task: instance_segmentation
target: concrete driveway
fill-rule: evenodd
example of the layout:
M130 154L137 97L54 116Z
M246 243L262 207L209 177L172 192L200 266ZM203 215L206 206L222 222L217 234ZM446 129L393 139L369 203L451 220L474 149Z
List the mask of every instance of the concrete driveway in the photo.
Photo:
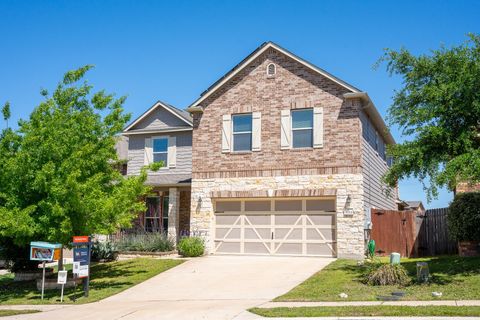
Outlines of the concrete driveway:
M263 257L209 256L191 260L121 293L96 303L74 306L36 314L19 316L18 319L132 319L219 319L250 318L243 310L264 303L288 291L316 272L330 263L334 259L318 258Z

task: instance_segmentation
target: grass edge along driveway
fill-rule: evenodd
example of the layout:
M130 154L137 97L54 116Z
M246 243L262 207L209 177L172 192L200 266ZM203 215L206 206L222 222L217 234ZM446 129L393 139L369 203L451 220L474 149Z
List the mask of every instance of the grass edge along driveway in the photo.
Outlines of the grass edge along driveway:
M390 286L368 286L361 282L362 276L365 272L365 266L358 266L356 260L339 259L333 262L287 293L274 299L274 301L376 301L378 295L389 295L394 291L406 291L406 296L401 300L480 300L480 257L443 256L443 257L402 259L401 263L407 270L412 279L412 284L406 287ZM427 262L430 268L431 280L429 284L418 284L414 282L417 262ZM432 298L432 291L442 292L443 296L439 298ZM349 298L343 299L338 296L342 292L347 293ZM381 259L386 262L386 258Z
M0 310L0 317L4 317L18 315L36 313L41 311L35 310L24 310L6 309L4 310Z
M185 260L141 258L127 260L92 264L89 297L83 297L82 286L78 285L75 294L73 289L65 289L64 303L68 304L73 303L73 296L77 298L76 304L88 303L103 299L121 292L180 264ZM12 274L0 276L0 305L45 304L60 304L60 290L46 290L43 302L40 298L40 293L36 288L36 281L14 282ZM54 274L55 280L58 274Z
M368 316L393 316L395 317L404 316L480 316L480 306L464 306L460 307L454 306L378 306L364 306L318 307L299 307L289 308L285 307L269 308L255 308L249 309L250 312L265 317L333 317Z

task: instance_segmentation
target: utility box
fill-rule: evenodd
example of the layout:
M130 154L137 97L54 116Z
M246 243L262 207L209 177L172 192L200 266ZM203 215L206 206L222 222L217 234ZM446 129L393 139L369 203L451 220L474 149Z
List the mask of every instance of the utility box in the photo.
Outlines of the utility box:
M390 263L391 265L400 264L400 253L398 253L394 252L390 254Z

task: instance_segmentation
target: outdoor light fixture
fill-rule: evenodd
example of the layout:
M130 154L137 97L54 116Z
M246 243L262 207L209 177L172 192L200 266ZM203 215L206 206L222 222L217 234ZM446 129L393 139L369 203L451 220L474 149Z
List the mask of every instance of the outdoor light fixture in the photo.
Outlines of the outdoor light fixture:
M353 216L354 212L351 206L351 196L349 195L348 194L345 202L344 211L344 216Z

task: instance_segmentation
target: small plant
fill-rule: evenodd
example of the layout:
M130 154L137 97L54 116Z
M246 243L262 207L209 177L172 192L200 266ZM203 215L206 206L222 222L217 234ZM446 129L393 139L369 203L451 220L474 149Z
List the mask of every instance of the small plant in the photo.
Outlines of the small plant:
M94 261L116 261L118 258L118 251L114 242L110 241L105 241L103 242L97 241L93 243L92 248L91 260Z
M185 237L180 240L180 241L178 245L178 250L181 255L185 257L197 257L203 255L205 250L205 247L203 239L199 237Z
M364 281L366 284L375 286L394 285L405 286L409 284L411 280L407 273L406 269L402 265L398 264L390 265L392 264L372 264L367 270Z
M174 250L174 241L166 235L162 233L141 233L139 234L129 234L125 235L117 241L117 246L120 251L131 251L154 252L166 252Z

